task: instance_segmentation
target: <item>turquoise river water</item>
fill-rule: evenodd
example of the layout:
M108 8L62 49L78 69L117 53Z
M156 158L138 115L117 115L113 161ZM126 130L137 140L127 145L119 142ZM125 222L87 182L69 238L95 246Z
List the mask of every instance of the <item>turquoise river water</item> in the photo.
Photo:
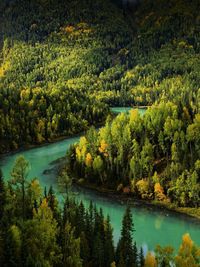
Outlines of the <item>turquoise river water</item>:
M158 243L161 245L171 245L177 249L181 242L181 238L184 233L189 233L196 244L200 245L200 222L188 218L184 216L178 215L164 211L160 211L145 207L136 206L132 208L134 223L136 231L134 237L138 246L143 246L144 250L153 250ZM12 167L17 156L23 154L30 163L31 167L29 175L30 179L38 177L42 186L46 186L48 188L51 184L56 188L57 181L54 173L52 172L45 175L44 170L53 168L56 165L51 163L65 155L67 150L71 144L78 142L79 137L72 137L58 142L20 152L3 157L0 161L0 166L5 177L9 179ZM122 218L126 205L85 189L79 189L75 188L76 193L76 197L78 200L82 200L85 205L88 206L91 200L100 208L101 206L105 215L109 214L113 228L114 242L116 244L120 234Z

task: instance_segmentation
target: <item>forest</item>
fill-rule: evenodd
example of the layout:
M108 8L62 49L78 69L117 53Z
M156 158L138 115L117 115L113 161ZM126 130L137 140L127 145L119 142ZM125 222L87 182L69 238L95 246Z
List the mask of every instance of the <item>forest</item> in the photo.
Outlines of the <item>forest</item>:
M113 1L100 0L94 1L88 0L78 1L36 0L18 0L12 1L2 0L0 6L3 15L0 20L0 122L0 153L11 151L32 144L39 144L87 130L90 125L97 125L105 121L106 117L109 113L109 106L132 105L151 105L156 101L171 101L186 108L191 112L195 113L199 112L200 95L199 90L199 35L200 21L198 11L199 1L173 1L151 0L145 1L129 10L124 10Z
M0 0L0 169L6 160L4 157L10 153L60 140L70 136L81 135L80 141L72 145L64 157L64 164L58 172L64 194L61 201L60 195L52 186L43 188L40 184L40 177L29 177L31 163L21 155L17 158L8 177L0 171L0 266L11 267L139 267L200 267L200 248L192 240L189 234L184 234L178 250L170 246L163 247L159 245L152 251L146 251L136 243L135 236L134 213L128 204L122 220L120 237L116 245L113 238L113 227L108 216L91 201L89 208L76 200L71 190L74 183L84 187L89 187L121 197L171 209L181 210L200 219L200 39L200 0L151 0L131 1L107 0ZM114 116L110 107L133 107L132 111ZM136 107L146 107L145 115L140 115Z
M186 107L181 108L171 102L163 103L152 105L141 118L137 110L133 110L128 114L120 114L113 120L107 119L106 126L97 131L92 127L85 136L81 138L79 143L72 146L69 153L68 172L72 174L72 177L77 177L79 183L87 182L108 188L144 199L153 199L165 202L171 202L184 207L199 207L200 201L200 141L199 137L200 129L200 114L193 115L192 117Z
M51 267L49 266L86 267L145 267L168 266L173 263L178 267L188 266L195 267L199 266L200 260L200 248L195 245L188 234L184 235L178 252L174 254L174 250L171 246L163 247L158 245L155 249L155 254L149 251L144 255L143 249L138 247L134 239L134 232L138 230L134 228L134 218L128 205L122 221L121 236L116 247L114 245L112 232L112 228L109 217L104 217L102 209L98 210L92 202L87 210L81 201L78 204L70 193L70 183L65 183L66 188L64 205L60 205L52 187L43 191L37 179L27 179L30 166L30 164L23 156L19 156L16 160L11 171L11 178L5 183L2 172L0 176L0 262L1 266L9 267L34 266Z

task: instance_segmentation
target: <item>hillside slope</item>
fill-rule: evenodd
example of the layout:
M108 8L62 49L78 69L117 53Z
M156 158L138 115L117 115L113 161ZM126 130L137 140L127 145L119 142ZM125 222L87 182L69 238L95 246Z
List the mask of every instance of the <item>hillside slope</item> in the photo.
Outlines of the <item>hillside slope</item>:
M197 113L200 107L199 78L199 26L200 18L198 14L199 1L159 1L147 0L129 10L122 10L112 1L58 1L52 0L8 1L4 0L0 5L4 15L1 21L3 47L2 52L3 58L0 69L0 152L14 149L25 144L39 143L82 131L89 125L103 121L108 113L108 105L152 105L155 101L170 100L182 107L186 106L191 115Z

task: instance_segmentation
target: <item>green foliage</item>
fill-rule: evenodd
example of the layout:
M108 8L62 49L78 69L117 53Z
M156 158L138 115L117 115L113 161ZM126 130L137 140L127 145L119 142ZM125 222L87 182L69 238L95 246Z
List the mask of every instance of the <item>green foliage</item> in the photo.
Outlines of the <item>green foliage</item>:
M92 143L92 148L87 136L82 138L79 144L75 144L70 151L70 165L68 168L72 175L79 179L79 175L87 181L94 184L118 190L119 184L124 193L131 193L135 196L144 199L158 199L162 201L173 202L179 206L198 207L200 202L199 169L199 136L198 132L199 114L185 116L186 108L181 108L177 105L171 102L163 102L152 105L141 118L134 110L127 114L120 114L111 122L109 122L95 134ZM86 162L87 155L90 155L93 160L93 164L88 173Z
M182 239L182 243L180 246L179 251L176 257L175 258L175 263L177 267L185 266L189 265L193 267L195 267L199 265L200 263L200 251L198 247L194 244L189 235L190 234L185 234Z
M46 199L44 199L41 204L39 208L33 212L33 219L26 221L25 225L24 242L25 249L27 257L26 266L29 266L30 262L34 262L34 266L38 264L45 266L53 266L57 261L58 263L61 256L59 247L57 243L57 234L58 230L56 221L53 217L53 212L49 206Z
M121 237L118 243L117 250L117 264L118 262L119 266L132 267L137 266L137 249L134 248L136 247L133 243L133 232L135 231L130 207L128 206L124 215L122 223Z
M151 105L156 101L162 100L175 102L179 107L186 107L184 117L199 112L200 95L199 88L199 28L198 1L186 2L182 0L178 1L142 1L138 7L125 14L113 1L54 1L24 1L2 2L0 6L4 15L0 21L3 30L1 35L2 51L0 70L0 152L16 149L23 145L40 143L56 139L61 136L67 136L87 129L89 125L102 122L108 113L108 105Z
M170 201L184 207L199 207L200 201L200 114L199 63L200 57L199 12L199 1L147 0L128 12L123 11L111 1L101 0L94 1L50 0L9 1L3 0L0 5L3 15L0 19L0 104L0 153L16 149L26 144L39 144L86 130L89 125L101 123L105 120L109 112L108 106L125 105L151 105L143 118L133 111L128 115L122 114L112 121L108 118L105 127L96 132L93 128L74 146L70 149L68 170L78 178L82 178L88 182L114 189L120 188L123 193L142 198ZM16 160L11 175L13 179L5 185L0 173L0 225L4 227L0 232L0 257L2 262L9 258L8 266L59 266L65 264L69 266L107 266L156 265L156 258L149 253L144 261L142 251L137 258L137 247L132 244L130 210L124 217L122 233L117 252L117 263L114 262L115 251L113 247L112 232L109 219L105 220L101 211L97 211L91 204L89 211L85 211L83 205L67 200L62 214L59 209L58 203L52 187L43 197L38 180L26 181L29 165L25 158L21 157ZM188 265L188 261L195 266L199 266L199 252L190 239L185 237L176 259L171 258L171 250L164 248L157 249L157 261L164 266L174 260L178 266ZM70 177L64 173L61 180L68 192L71 182Z
M74 234L74 230L69 223L66 223L64 231L64 237L63 256L63 262L64 266L75 267L81 267L82 265L82 261L80 258L80 238L76 239L75 240Z
M21 204L22 210L22 217L24 220L25 216L25 211L26 205L25 201L26 195L26 190L25 188L27 184L27 181L26 181L28 174L30 166L28 161L22 156L19 156L16 160L12 170L11 175L13 178L11 182L13 187L16 187L16 192L18 192L18 197L21 198L22 206Z
M162 248L162 247L158 245L156 248L155 253L156 251L156 259L159 266L166 267L170 267L170 263L172 262L173 258L173 248L169 246Z
M1 266L22 267L20 266L31 267L42 266L46 267L55 266L87 267L91 266L102 267L118 266L125 267L131 267L156 266L157 262L163 266L168 266L169 262L177 266L199 266L199 249L193 242L187 233L184 237L177 256L172 255L173 249L170 247L163 248L158 246L156 250L156 258L149 252L145 259L142 248L138 254L137 246L134 242L133 232L135 231L130 207L127 208L123 218L121 234L117 248L114 248L112 230L109 217L105 218L101 209L99 211L91 202L89 208L85 208L82 202L78 203L68 195L63 208L58 208L58 201L55 196L53 188L50 188L48 193L42 195L40 186L38 181L35 179L31 181L26 180L25 196L30 195L27 201L24 217L21 213L14 212L22 206L21 198L17 198L13 201L14 197L18 194L18 187L10 187L10 182L4 183L4 190L6 198L3 215L0 219L1 230L0 231L0 258ZM22 157L19 157L16 162L21 162ZM10 211L13 211L12 216L8 216ZM196 169L199 170L199 165L197 162ZM29 164L23 157L23 162Z

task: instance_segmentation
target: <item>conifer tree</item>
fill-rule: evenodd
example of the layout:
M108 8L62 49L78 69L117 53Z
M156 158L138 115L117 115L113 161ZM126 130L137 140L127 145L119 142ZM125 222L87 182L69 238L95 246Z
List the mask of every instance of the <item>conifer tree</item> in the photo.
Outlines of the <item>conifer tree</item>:
M135 267L136 257L134 250L133 242L133 238L132 236L134 231L135 231L133 222L132 217L131 210L129 206L128 205L124 215L122 223L121 237L118 243L117 249L116 256L117 263L121 263L119 262L123 259L124 262L126 267Z
M21 231L19 227L15 225L12 225L9 229L7 235L7 262L8 266L12 267L19 266L23 266L22 263L22 235Z
M105 226L104 225L105 231L105 242L104 246L105 254L105 266L111 267L110 266L110 265L114 260L114 252L113 239L112 228L110 224L110 219L108 215L107 219L104 224Z
M136 244L136 242L134 242L133 248L134 262L134 266L137 267L138 265L138 252Z
M144 266L144 262L145 262L143 249L141 246L139 254L139 267L143 267Z
M76 210L75 220L76 228L75 232L77 236L80 236L81 233L85 231L85 209L83 204L82 201L81 201L77 209Z
M63 259L63 266L68 267L82 267L82 261L80 257L80 238L78 238L76 239L74 235L74 227L73 229L70 223L67 223L65 227L64 240L63 247L62 245Z
M88 241L86 237L85 232L81 232L80 237L80 256L83 261L83 266L88 267L88 265L90 258L90 251Z
M104 245L102 239L102 238L99 232L97 232L93 240L93 247L92 254L93 262L92 266L97 267L102 267L106 266L104 264L105 260L104 249Z
M48 205L51 209L53 213L53 217L58 220L60 219L58 208L58 202L56 197L55 194L53 187L54 186L50 186L47 197Z

